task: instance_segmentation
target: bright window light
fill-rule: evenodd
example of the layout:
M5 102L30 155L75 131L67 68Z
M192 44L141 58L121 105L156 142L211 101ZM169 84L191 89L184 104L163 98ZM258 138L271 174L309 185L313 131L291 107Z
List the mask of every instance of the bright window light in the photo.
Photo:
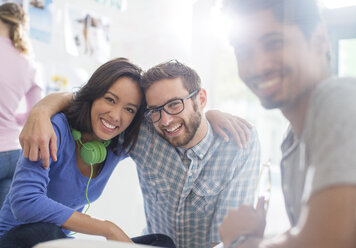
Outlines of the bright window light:
M211 8L211 19L209 25L209 29L211 33L222 39L226 39L228 34L231 30L231 22L228 17L222 14L221 11L221 7L222 1L217 1L215 5Z
M355 77L356 75L355 67L356 65L356 39L345 39L339 41L339 75L342 77L348 77L352 76Z
M345 7L352 6L356 5L356 0L321 0L321 1L325 6L325 7L330 9L339 8Z

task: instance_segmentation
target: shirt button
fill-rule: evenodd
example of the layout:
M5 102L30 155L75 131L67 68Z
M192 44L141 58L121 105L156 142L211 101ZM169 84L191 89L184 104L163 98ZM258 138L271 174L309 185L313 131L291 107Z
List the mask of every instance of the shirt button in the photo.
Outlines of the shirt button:
M190 170L188 173L189 178L190 177L192 176L192 172Z
M207 193L211 194L209 193L213 192L209 189L207 191Z

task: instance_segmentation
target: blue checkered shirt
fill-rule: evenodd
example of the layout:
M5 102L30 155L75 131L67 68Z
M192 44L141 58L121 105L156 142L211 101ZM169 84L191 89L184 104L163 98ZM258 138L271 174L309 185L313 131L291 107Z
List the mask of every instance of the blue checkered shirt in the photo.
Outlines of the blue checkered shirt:
M254 192L258 176L260 161L260 146L255 128L251 132L251 137L247 148L241 150L232 138L227 143L212 130L209 124L207 135L199 144L189 149L175 148L157 134L151 124L144 123L141 128L137 144L130 155L137 165L137 169L144 200L144 205L147 223L145 233L162 233L171 237L179 248L210 247L210 243L220 243L218 228L229 208L234 208L242 204L253 204Z

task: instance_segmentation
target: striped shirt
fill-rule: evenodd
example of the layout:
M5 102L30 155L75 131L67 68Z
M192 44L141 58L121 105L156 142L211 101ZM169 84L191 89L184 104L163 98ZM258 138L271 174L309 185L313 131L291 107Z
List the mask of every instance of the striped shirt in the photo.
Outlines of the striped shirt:
M136 163L140 183L143 194L145 211L147 223L145 233L162 233L171 237L179 248L210 247L210 243L220 243L218 228L229 208L234 208L242 204L249 204L253 203L255 188L258 176L260 161L260 146L255 128L251 132L251 137L247 148L240 149L232 138L227 143L212 130L209 123L207 134L200 143L189 149L175 148L157 134L151 124L144 123L141 128L137 144L130 155Z

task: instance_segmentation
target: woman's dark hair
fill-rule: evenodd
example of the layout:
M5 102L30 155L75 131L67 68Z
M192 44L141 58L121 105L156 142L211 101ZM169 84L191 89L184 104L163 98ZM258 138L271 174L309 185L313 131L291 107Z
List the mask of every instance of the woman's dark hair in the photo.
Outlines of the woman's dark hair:
M116 58L104 64L97 69L86 84L80 88L71 102L68 108L64 112L71 127L82 132L93 133L91 121L91 108L94 101L99 98L105 95L105 94L109 89L119 78L128 77L139 84L142 72L141 68L133 64L124 58ZM136 144L139 130L143 117L144 108L146 106L143 93L141 89L142 99L141 104L133 120L123 134L124 136L122 146L123 150L118 149L119 139L118 135L112 139L110 146L109 146L115 154L124 150L128 153L128 152L132 150Z

